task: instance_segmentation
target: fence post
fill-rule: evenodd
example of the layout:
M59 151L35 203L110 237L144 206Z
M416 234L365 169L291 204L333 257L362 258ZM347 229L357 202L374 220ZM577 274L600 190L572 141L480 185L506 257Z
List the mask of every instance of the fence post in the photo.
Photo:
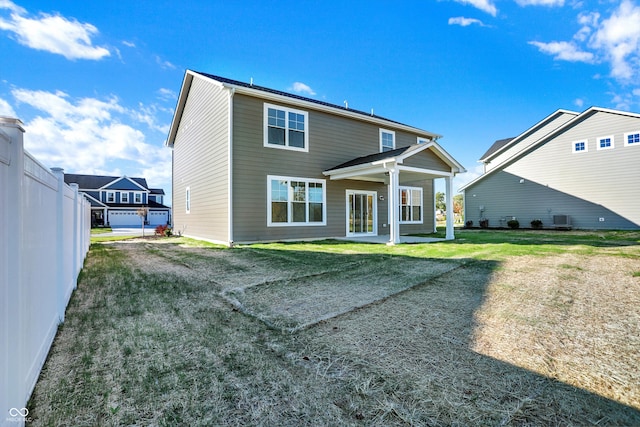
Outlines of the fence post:
M65 295L64 272L64 184L64 169L57 167L51 168L51 170L58 180L56 202L55 216L56 224L56 276L55 282L56 284L57 306L58 315L60 324L64 322L66 305Z
M27 297L23 292L22 263L23 231L23 214L24 156L22 123L19 119L0 117L0 131L3 135L8 149L6 159L8 163L6 191L6 199L1 201L5 208L6 222L0 244L6 244L6 275L0 276L7 281L1 285L6 290L2 300L4 314L2 320L3 347L0 351L0 366L3 379L0 385L3 389L0 397L6 397L0 400L0 423L4 424L7 418L10 418L10 408L22 409L26 404L27 392L23 378L27 370L23 355L25 351L22 336L25 331L21 308ZM16 425L25 425L23 421ZM12 237L7 236L10 232Z
M79 214L80 209L79 196L79 187L77 183L71 183L70 186L74 191L73 214L73 228L72 232L73 244L73 267L74 289L78 288L77 287L77 277L79 273L79 243L80 245L79 232L82 218Z

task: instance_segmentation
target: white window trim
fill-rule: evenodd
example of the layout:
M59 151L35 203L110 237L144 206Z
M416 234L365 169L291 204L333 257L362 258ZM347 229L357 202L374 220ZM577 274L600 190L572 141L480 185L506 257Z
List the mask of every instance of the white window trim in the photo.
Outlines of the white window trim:
M133 203L140 204L144 203L143 202L143 199L142 192L134 192L133 195ZM140 202L136 201L136 199L139 195L140 199Z
M115 196L115 192L113 191L107 191L106 194L106 202L109 203L115 203L116 198ZM110 195L113 199L113 200L110 201Z
M393 137L393 145L392 150L396 148L396 138L395 131L390 130L381 128L379 128L379 142L380 152L383 152L384 147L383 146L383 141L382 137L383 133L388 133L392 135Z
M124 192L120 192L120 199L121 203L129 203L129 192L127 191L122 191ZM126 197L126 202L124 199L125 195Z
M267 227L289 227L312 226L326 226L327 214L327 207L326 198L327 194L326 181L327 180L284 176L279 176L267 175ZM306 182L307 184L312 183L318 183L322 184L323 192L322 196L323 212L323 222L291 222L292 218L292 190L290 185L288 185L288 199L287 201L288 213L287 217L289 221L285 223L281 222L272 222L272 208L271 204L272 200L271 187L272 180L295 181ZM305 214L308 216L309 193L308 190L306 194L307 196Z
M264 147L281 149L304 152L309 152L309 123L308 112L278 105L266 103L264 103L263 112L263 145ZM271 108L285 111L285 145L270 144L268 141L268 109ZM292 147L288 145L289 131L288 133L289 127L288 113L290 112L303 115L305 120L304 143L304 148Z
M423 188L419 187L399 186L398 197L398 212L399 224L423 224L424 220L424 199ZM411 192L412 191L416 190L420 192L420 221L405 221L401 219L402 217L401 211L402 207L402 203L401 192L403 190L409 190L410 197L412 197ZM414 206L412 203L408 206Z
M605 150L614 149L614 136L612 135L608 136L606 136L598 137L596 140L596 149L599 150ZM611 141L611 146L609 147L601 147L600 145L600 141L604 139L610 139Z
M588 140L584 139L586 140L577 140L572 142L572 153L583 153L588 152ZM578 144L579 143L584 143L585 149L580 151L577 151L576 148L576 144Z
M190 187L186 187L185 192L185 204L186 214L189 214L191 209L190 210L191 200L191 192Z
M624 134L624 146L627 147L636 146L640 146L640 143L635 143L629 144L628 141L628 137L631 135L640 134L640 131L633 131Z

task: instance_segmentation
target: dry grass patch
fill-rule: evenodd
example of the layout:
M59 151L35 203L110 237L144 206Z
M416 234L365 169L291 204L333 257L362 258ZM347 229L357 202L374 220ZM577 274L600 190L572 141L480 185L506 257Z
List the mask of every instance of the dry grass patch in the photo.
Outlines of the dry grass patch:
M474 333L473 349L481 353L633 406L640 409L640 374L638 370L640 343L640 282L632 273L639 261L633 257L602 255L595 257L568 254L549 258L520 257L507 260L492 278L487 289L485 302L475 315L478 325Z
M234 250L195 246L188 239L143 239L92 246L79 283L29 405L33 425L196 425L344 425L348 426L433 425L640 425L639 380L637 370L640 333L637 310L640 294L637 263L640 257L637 235L627 236L624 245L608 241L610 236L569 235L565 244L557 234L541 248L528 240L533 234L507 234L519 242L505 244L498 234L469 233L467 242L403 246L337 244L257 245ZM476 260L464 256L469 253L482 253ZM237 305L229 304L229 295L237 298Z

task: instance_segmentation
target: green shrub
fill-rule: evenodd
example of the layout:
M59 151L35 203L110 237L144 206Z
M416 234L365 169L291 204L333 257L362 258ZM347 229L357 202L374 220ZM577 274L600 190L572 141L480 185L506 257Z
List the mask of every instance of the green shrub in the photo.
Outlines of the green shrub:
M543 225L542 221L539 219L535 219L531 221L531 227L535 229L541 229Z
M507 221L507 225L512 229L518 229L519 227L519 221L515 219L514 219Z

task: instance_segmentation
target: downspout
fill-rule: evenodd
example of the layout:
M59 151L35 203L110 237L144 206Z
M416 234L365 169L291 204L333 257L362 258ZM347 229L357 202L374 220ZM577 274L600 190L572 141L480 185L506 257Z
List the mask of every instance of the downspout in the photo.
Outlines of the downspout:
M233 162L233 97L235 93L235 88L229 88L228 97L228 156L227 160L228 166L228 176L227 180L228 188L228 199L227 203L228 209L228 233L227 242L229 247L233 247L234 242L233 229Z

